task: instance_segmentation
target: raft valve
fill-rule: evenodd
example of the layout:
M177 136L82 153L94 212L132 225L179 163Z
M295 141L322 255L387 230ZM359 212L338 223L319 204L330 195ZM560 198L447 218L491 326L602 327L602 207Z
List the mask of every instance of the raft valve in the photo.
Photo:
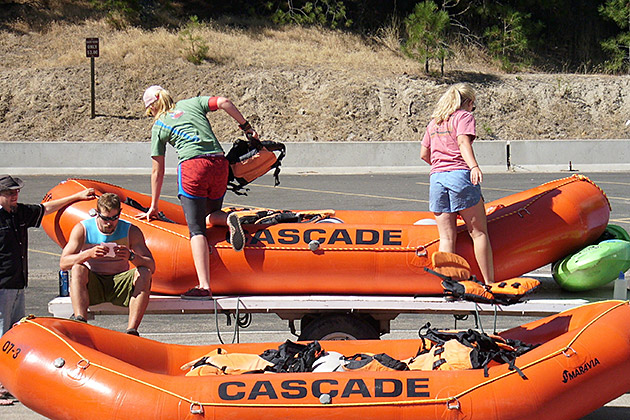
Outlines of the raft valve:
M320 242L317 240L311 240L308 245L310 250L313 251L314 251L318 250L320 246Z
M322 394L321 394L319 398L320 403L325 404L323 405L331 404L332 400L330 394L326 393Z

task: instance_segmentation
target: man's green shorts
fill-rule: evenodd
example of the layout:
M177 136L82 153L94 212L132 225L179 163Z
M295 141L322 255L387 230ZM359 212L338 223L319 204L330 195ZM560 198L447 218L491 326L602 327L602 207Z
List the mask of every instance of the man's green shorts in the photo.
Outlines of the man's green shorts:
M133 282L137 268L132 269L115 275L106 275L89 272L88 288L89 300L90 305L93 305L105 302L110 302L115 305L119 306L128 307L134 290L134 286Z

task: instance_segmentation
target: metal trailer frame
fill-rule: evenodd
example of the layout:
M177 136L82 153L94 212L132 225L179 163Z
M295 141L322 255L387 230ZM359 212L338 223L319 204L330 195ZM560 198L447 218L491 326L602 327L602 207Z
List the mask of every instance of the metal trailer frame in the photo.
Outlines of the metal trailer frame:
M479 325L479 315L495 315L495 326L497 315L516 316L549 316L588 303L587 299L531 299L512 305L481 304L460 300L454 301L444 297L376 296L307 295L299 296L219 296L212 300L188 300L175 296L151 295L146 314L224 314L238 318L239 314L274 313L282 319L288 321L290 331L296 336L295 320L300 320L300 340L358 338L377 338L381 335L390 332L390 322L401 314L449 314L455 316L455 320L471 315L475 317L475 325ZM53 316L68 318L73 312L70 297L56 297L48 303L48 310ZM88 308L90 318L99 315L127 314L127 308L116 306L110 303L97 304Z

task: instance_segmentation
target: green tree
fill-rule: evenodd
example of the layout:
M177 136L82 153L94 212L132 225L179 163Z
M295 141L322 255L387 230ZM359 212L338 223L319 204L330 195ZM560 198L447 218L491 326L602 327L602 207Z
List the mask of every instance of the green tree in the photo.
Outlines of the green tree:
M107 20L108 24L117 29L123 29L130 25L137 25L140 21L141 11L140 2L136 0L91 0L91 2L97 9L107 11Z
M209 47L206 41L199 33L203 26L199 21L198 16L192 16L186 24L180 31L178 36L184 45L182 52L183 55L186 60L194 64L199 65L208 59L208 55Z
M443 10L438 10L438 6L431 0L416 4L412 13L404 19L407 38L403 45L403 50L408 56L425 63L425 71L429 74L429 61L434 58L439 59L442 63L447 54L448 48L445 39L446 31L450 23L450 19L448 13Z
M484 36L487 40L487 45L492 55L500 60L505 71L512 71L516 68L515 63L524 63L529 52L529 41L526 32L526 25L532 14L518 12L508 6L498 5L495 10L499 23L488 28L484 32Z
M327 0L301 1L296 2L292 0L288 0L277 3L269 1L266 8L273 11L272 20L278 24L318 25L335 29L341 26L350 27L353 22L346 16L346 7L343 1L337 0ZM298 2L299 6L294 5Z
M620 33L616 36L601 42L601 46L609 55L610 59L606 61L605 65L608 70L615 72L627 71L630 72L630 32L626 31ZM613 21L622 30L626 30L630 29L630 1L626 0L607 0L605 4L599 7L599 13L606 18Z

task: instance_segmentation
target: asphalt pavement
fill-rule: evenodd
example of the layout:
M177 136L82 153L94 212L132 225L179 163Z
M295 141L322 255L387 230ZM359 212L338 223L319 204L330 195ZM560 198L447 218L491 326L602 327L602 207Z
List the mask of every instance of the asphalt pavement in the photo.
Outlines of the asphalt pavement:
M281 186L273 187L273 177L268 175L254 181L247 196L226 195L225 205L297 209L320 209L325 208L363 210L428 210L428 174L323 175L310 174L300 175L281 175ZM208 344L233 341L256 342L295 340L286 323L273 314L255 314L249 328L236 330L232 321L229 326L225 316L185 314L177 315L148 315L144 319L140 328L141 336L163 342L189 344ZM30 284L27 290L27 313L48 317L47 303L57 295L58 287L57 277L60 248L40 229L31 229L29 239ZM587 176L603 189L609 198L612 208L610 223L617 224L630 232L630 172L602 173L579 173ZM485 200L489 201L576 173L567 171L554 173L514 173L488 174L484 177L483 190ZM417 329L428 321L435 327L453 327L454 321L450 315L401 315L391 323L392 331L382 339L417 338ZM38 203L47 191L67 177L43 176L22 176L25 185L20 194L20 203ZM562 292L548 276L550 267L542 267L536 272L541 275L545 292L555 297L603 299L612 298L612 285L591 292L579 294ZM583 420L618 420L630 418L630 397L626 394L587 416ZM119 185L132 190L150 194L150 181L147 175L99 175L98 177L84 176ZM45 418L18 403L12 406L0 407L0 419L32 420ZM96 316L92 324L120 331L126 329L126 315ZM162 198L177 203L175 176L167 176L164 183ZM530 321L530 317L499 317L497 329L502 330ZM472 327L472 320L458 321L457 327ZM482 317L483 325L492 325L492 318ZM86 419L92 417L86 412Z

